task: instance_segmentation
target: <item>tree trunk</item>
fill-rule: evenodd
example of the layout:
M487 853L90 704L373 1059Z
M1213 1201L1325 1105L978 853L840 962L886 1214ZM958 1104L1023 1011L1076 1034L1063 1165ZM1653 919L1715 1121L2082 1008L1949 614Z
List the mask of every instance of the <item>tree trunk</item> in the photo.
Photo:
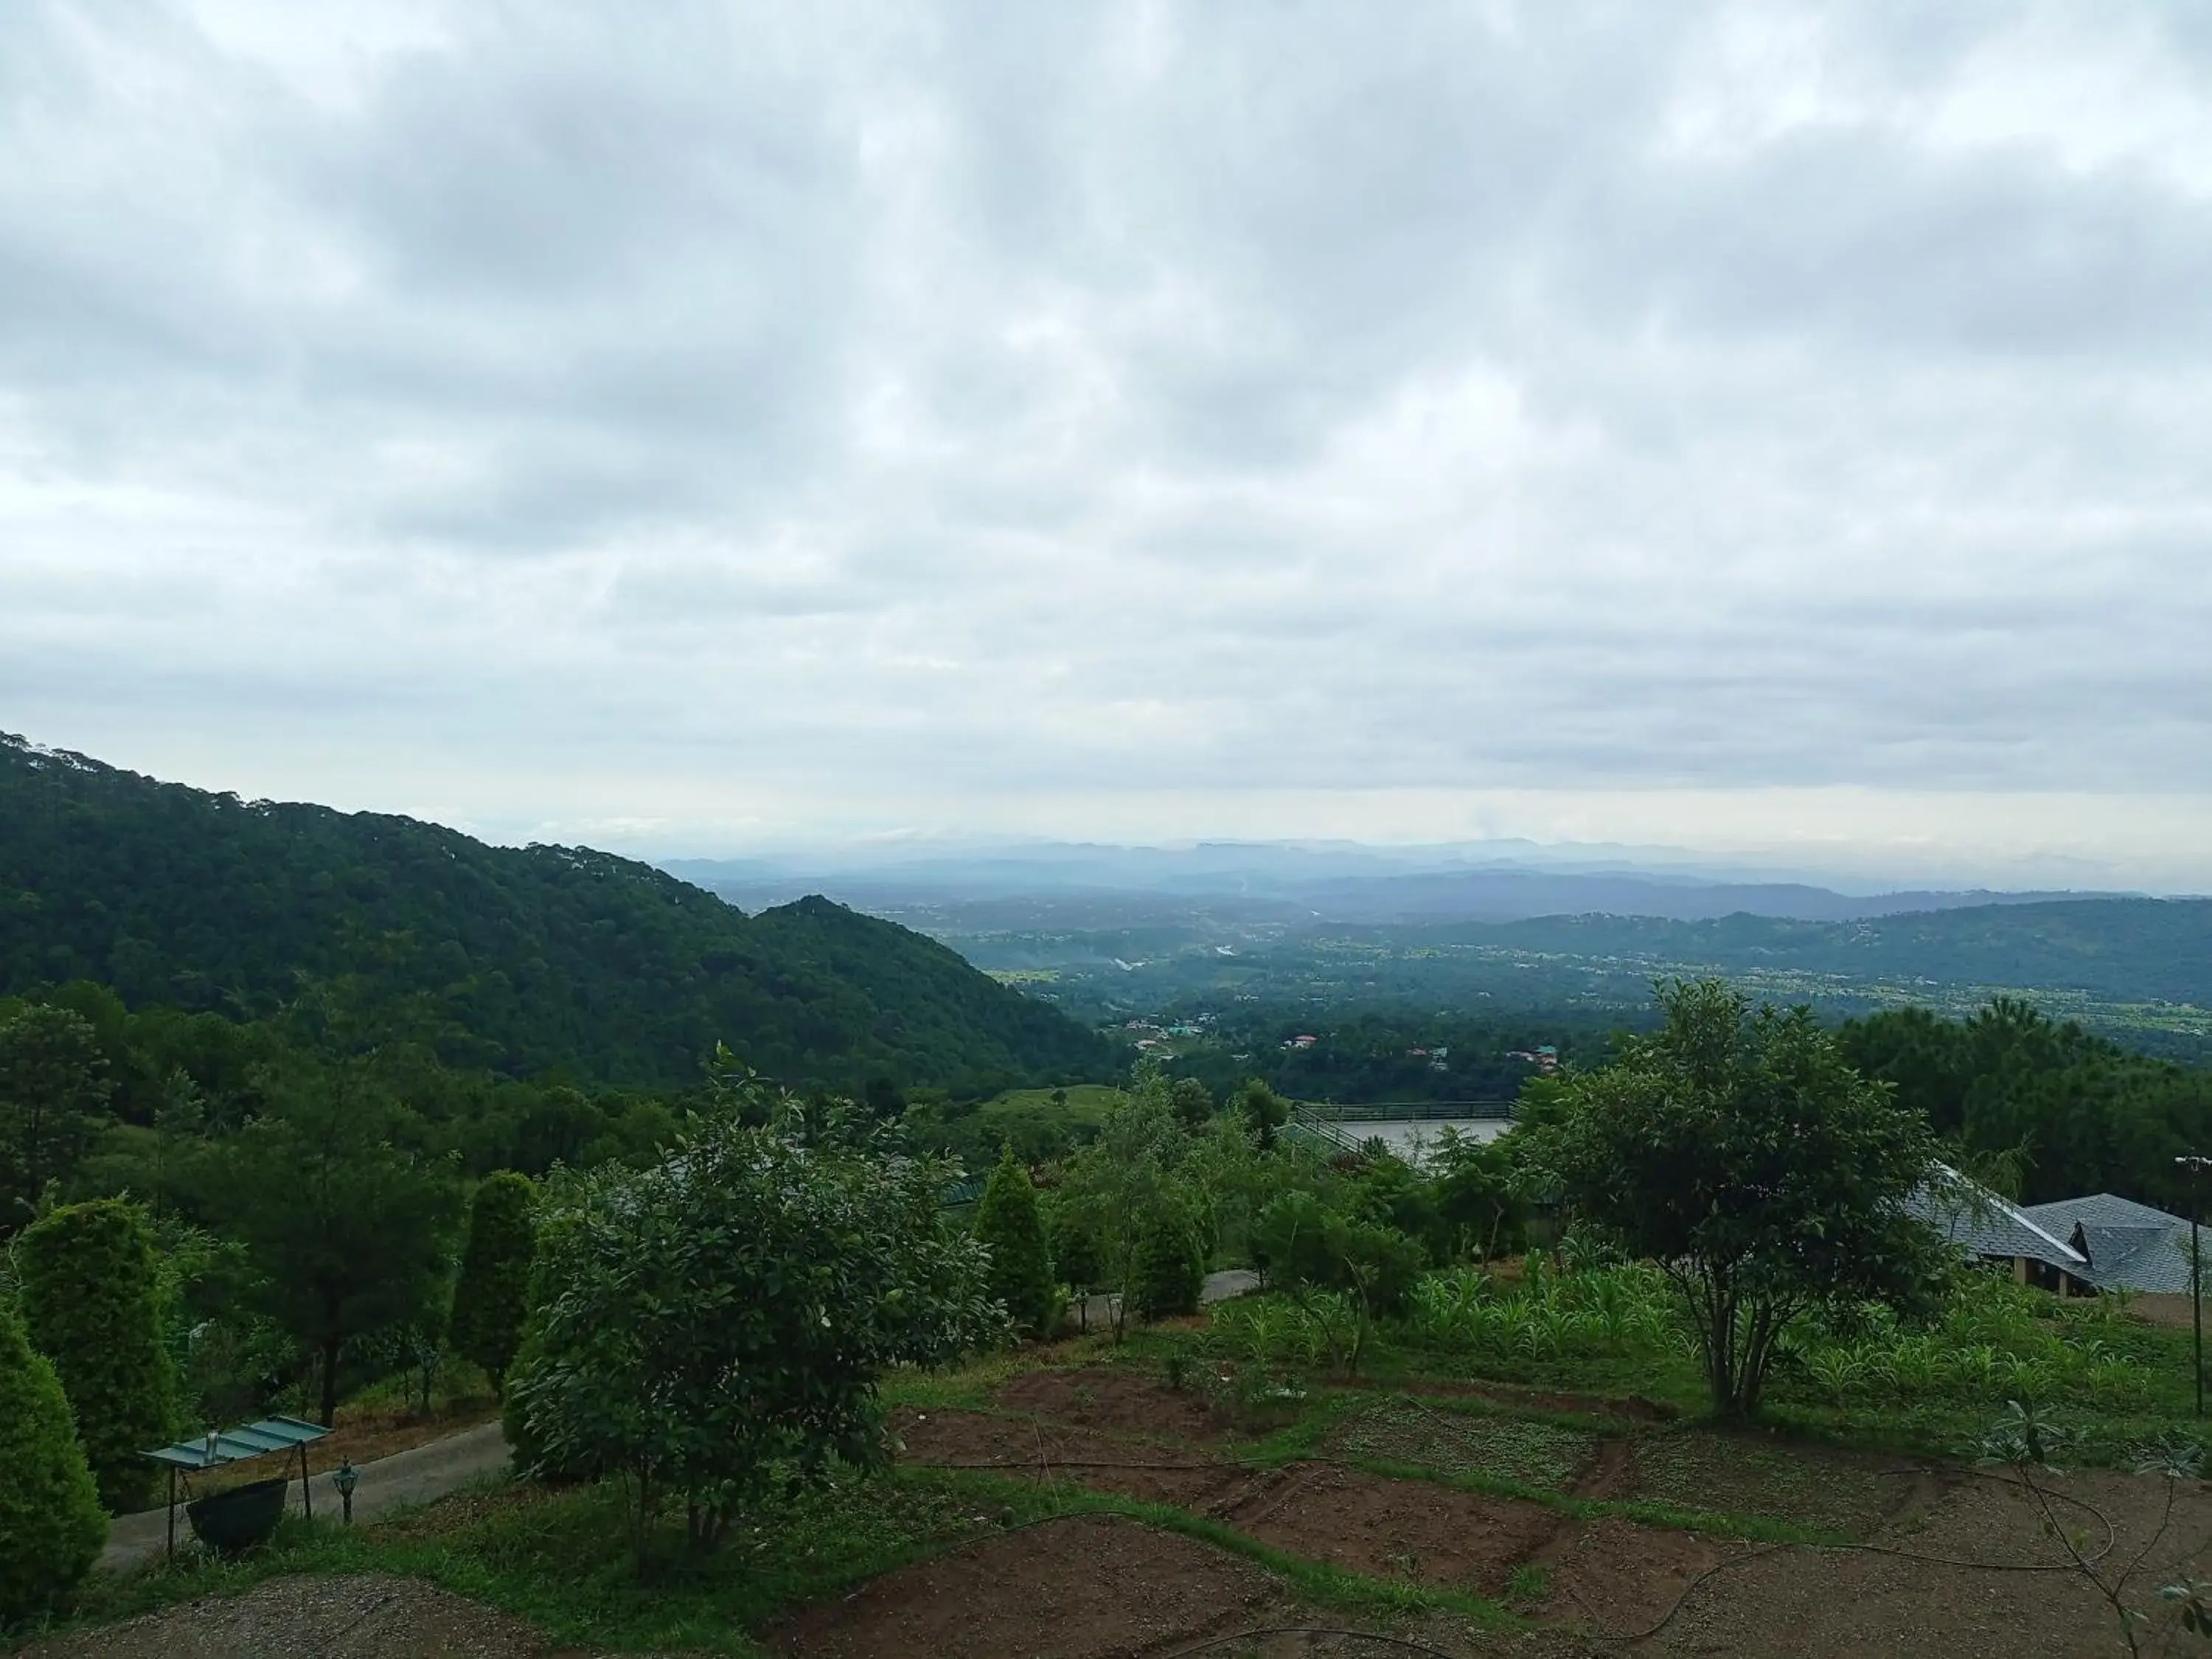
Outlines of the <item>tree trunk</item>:
M337 1391L337 1366L340 1342L329 1340L323 1344L321 1353L321 1421L325 1427L334 1427Z

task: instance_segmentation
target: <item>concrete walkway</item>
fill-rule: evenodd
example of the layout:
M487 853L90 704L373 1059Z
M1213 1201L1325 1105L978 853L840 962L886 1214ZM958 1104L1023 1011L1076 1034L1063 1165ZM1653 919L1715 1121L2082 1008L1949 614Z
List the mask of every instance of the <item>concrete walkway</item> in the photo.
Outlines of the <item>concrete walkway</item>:
M357 1465L360 1480L352 1502L356 1522L373 1519L396 1510L427 1503L507 1468L509 1456L499 1423L495 1420L436 1442ZM167 1547L167 1511L157 1510L114 1518L99 1567L110 1571L127 1571L161 1559ZM342 1513L340 1498L327 1472L313 1476L312 1494L316 1520L337 1522ZM180 1502L177 1519L178 1548L197 1547ZM291 1510L301 1512L301 1489L295 1477L288 1494Z

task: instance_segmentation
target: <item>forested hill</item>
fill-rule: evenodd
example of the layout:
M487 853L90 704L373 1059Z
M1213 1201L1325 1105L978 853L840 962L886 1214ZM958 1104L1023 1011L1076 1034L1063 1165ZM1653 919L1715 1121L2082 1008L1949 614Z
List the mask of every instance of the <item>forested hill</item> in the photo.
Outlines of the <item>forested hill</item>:
M129 1002L259 1012L294 993L301 975L356 981L383 1006L406 1005L437 1026L448 1059L522 1075L562 1067L582 1079L649 1085L693 1082L718 1039L769 1077L856 1091L878 1078L910 1086L1101 1076L1114 1062L1102 1039L1049 1006L998 984L945 947L904 928L811 898L751 917L650 866L582 848L496 848L447 829L403 817L240 799L158 781L0 733L0 995L80 977L110 982Z

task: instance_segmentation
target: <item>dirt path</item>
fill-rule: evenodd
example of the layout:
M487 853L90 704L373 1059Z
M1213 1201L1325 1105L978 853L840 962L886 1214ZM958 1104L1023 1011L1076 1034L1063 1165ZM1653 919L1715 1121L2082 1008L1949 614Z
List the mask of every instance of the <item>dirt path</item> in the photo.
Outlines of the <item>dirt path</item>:
M353 1508L356 1521L369 1520L398 1509L428 1502L507 1468L508 1452L499 1424L493 1421L429 1444L362 1463ZM130 1571L161 1559L166 1550L167 1518L163 1509L115 1518L99 1566L109 1571ZM339 1497L326 1474L315 1476L311 1486L315 1516L335 1520L340 1512ZM190 1529L180 1503L176 1522L179 1549L191 1544ZM301 1504L297 1480L290 1489L290 1504L296 1514Z

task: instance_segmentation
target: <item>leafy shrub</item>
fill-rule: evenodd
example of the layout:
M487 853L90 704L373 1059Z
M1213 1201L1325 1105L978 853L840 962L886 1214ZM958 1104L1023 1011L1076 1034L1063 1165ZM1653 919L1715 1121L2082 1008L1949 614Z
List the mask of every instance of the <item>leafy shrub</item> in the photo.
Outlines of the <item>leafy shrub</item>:
M454 1351L481 1366L498 1390L514 1360L526 1320L532 1262L535 1249L534 1210L538 1189L526 1176L501 1170L488 1176L478 1187L471 1203L467 1243L454 1297L448 1338Z
M989 1177L978 1206L975 1234L991 1253L987 1291L1007 1309L1018 1329L1042 1337L1050 1335L1062 1310L1036 1194L1028 1174L1006 1147Z
M155 1469L140 1454L167 1439L173 1426L174 1378L163 1332L163 1308L152 1237L139 1208L122 1200L103 1200L57 1208L25 1230L16 1244L25 1322L31 1341L52 1364L68 1401L103 1504L115 1513L143 1506L151 1498Z
M549 1193L541 1218L533 1322L509 1388L537 1467L613 1469L627 1476L635 1551L645 1554L664 1498L683 1501L690 1544L711 1548L732 1516L771 1488L821 1483L839 1466L870 1467L885 1455L876 1383L890 1364L939 1361L1004 1331L982 1291L987 1260L977 1243L950 1227L940 1208L943 1168L828 1137L811 1143L726 1116L687 1132L667 1163L639 1174L606 1168Z
M66 1395L51 1363L31 1348L18 1314L5 1299L0 1299L0 1626L40 1613L72 1589L92 1567L104 1543L107 1528L97 1489L73 1424Z

